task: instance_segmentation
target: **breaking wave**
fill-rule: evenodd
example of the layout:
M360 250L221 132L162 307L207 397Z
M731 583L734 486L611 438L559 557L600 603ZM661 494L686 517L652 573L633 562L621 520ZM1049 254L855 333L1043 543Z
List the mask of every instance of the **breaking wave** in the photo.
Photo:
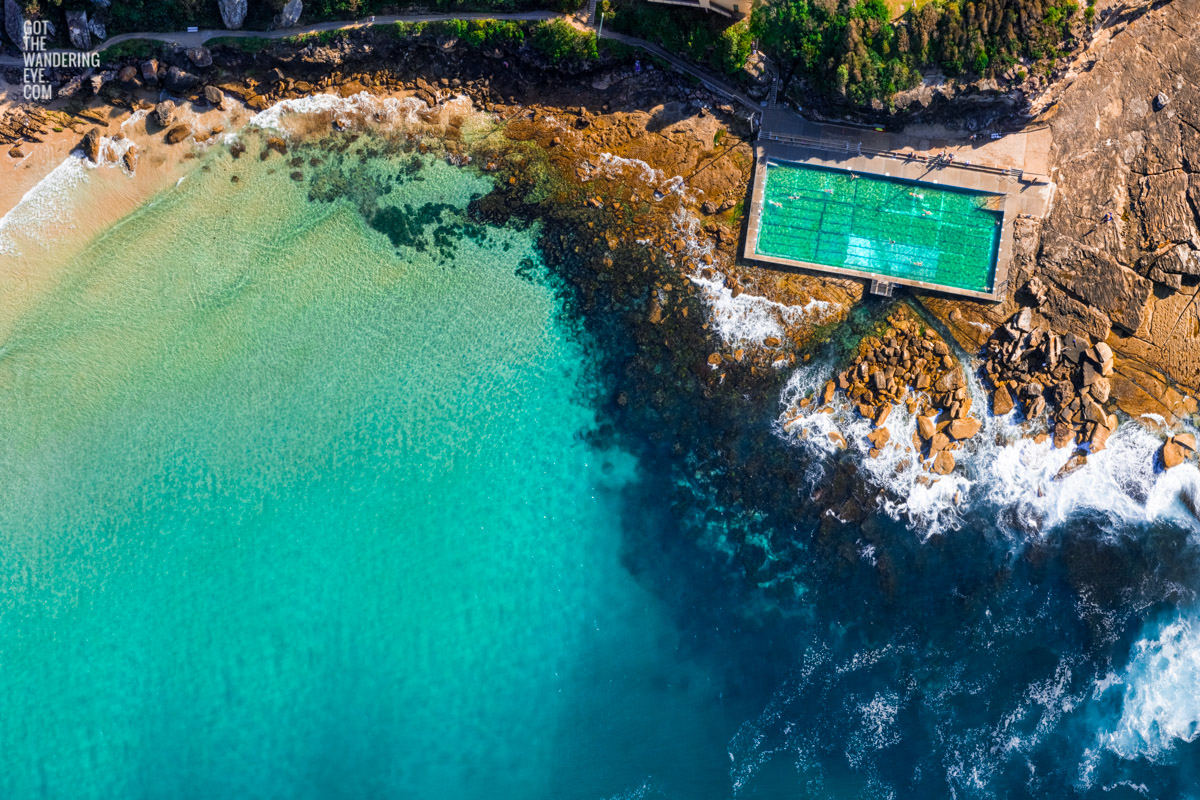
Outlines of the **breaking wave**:
M1195 742L1200 736L1200 628L1193 617L1179 615L1134 644L1129 661L1119 677L1111 675L1096 683L1095 696L1098 700L1111 693L1120 696L1120 713L1114 725L1099 735L1099 746L1124 759L1146 758L1152 761L1159 761L1169 756L1179 744Z
M954 454L958 465L952 474L940 477L927 471L912 446L917 420L902 404L895 407L886 422L890 442L870 458L871 443L865 438L874 428L839 391L828 408L816 401L801 409L802 398L820 398L821 390L835 372L832 364L809 364L793 373L781 395L783 410L777 423L780 435L825 458L845 447L855 454L872 483L886 491L880 507L893 519L905 519L925 536L961 527L968 509L1003 509L1014 534L1042 535L1083 512L1099 512L1107 517L1109 533L1124 526L1169 521L1200 534L1200 469L1190 462L1163 472L1157 462L1162 436L1134 420L1121 424L1101 452L1084 454L1072 447L1056 448L1048 437L1034 438L1039 429L1015 411L1000 418L983 412L981 431ZM967 371L968 386L975 409L988 409L987 397L976 376Z
M79 198L78 187L85 182L90 170L100 168L122 168L121 158L132 144L131 140L100 137L100 162L94 163L85 158L82 150L75 150L28 191L0 220L0 255L15 257L21 255L20 241L45 244L58 239L64 231L74 227L71 221Z
M291 120L302 117L316 117L340 128L356 127L368 122L379 124L411 124L422 121L422 115L434 111L424 101L416 97L396 98L380 98L365 91L348 97L331 94L316 94L280 101L257 113L246 123L247 127L289 133ZM460 94L437 107L466 112L473 110L470 98Z

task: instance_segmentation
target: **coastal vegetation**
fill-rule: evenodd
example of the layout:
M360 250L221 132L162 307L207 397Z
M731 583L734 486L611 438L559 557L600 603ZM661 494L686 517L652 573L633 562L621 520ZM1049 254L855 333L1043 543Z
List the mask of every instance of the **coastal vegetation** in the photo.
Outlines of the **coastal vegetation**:
M669 51L686 57L719 73L735 75L743 68L751 53L753 34L747 20L731 23L728 19L700 11L629 0L605 0L599 4L599 10L605 13L605 25L613 30L647 39L662 46Z
M599 5L612 29L647 39L718 72L737 77L751 55L753 43L777 65L785 94L797 80L829 102L863 107L890 103L895 93L918 86L925 74L940 74L965 80L997 77L1009 70L1018 81L1074 49L1079 33L1095 19L1094 0L1082 12L1076 0L910 0L893 9L886 0L765 0L756 5L748 20L733 21L704 11L626 0L606 0Z
M896 92L918 85L926 71L967 78L994 77L1014 67L1055 60L1076 45L1075 23L1080 20L1079 5L1073 0L931 0L925 4L911 3L895 20L885 0L771 0L755 7L750 26L761 47L780 63L784 91L797 76L828 98L860 105L889 101Z

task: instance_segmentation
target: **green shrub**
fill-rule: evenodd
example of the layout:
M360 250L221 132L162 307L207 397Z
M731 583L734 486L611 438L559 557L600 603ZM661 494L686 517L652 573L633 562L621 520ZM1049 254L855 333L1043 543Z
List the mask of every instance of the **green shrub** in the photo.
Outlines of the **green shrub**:
M740 71L745 65L750 55L753 36L747 23L743 21L730 26L720 33L717 43L717 49L713 60L715 67L727 74L733 75Z
M554 63L566 60L586 60L598 58L596 33L581 31L562 19L541 22L534 27L530 39L532 46L545 55Z

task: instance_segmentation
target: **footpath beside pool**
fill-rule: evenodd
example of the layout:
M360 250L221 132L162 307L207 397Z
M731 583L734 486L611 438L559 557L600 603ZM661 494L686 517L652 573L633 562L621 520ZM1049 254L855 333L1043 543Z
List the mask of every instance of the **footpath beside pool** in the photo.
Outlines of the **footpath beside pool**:
M1022 214L1043 215L1050 189L1047 179L1026 175L1020 170L934 162L905 152L868 150L847 140L839 142L773 133L765 129L756 144L757 155L744 254L746 259L784 267L815 270L871 280L871 291L888 295L897 284L996 302L1005 296L1012 249L1013 223Z

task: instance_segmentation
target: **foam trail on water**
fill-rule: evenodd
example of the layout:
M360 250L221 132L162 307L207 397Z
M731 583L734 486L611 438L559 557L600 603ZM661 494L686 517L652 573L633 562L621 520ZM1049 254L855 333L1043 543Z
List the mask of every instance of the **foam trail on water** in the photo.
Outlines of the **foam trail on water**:
M700 222L694 215L680 209L672 217L673 227L686 244L682 257L689 272L688 278L700 288L710 309L710 320L714 329L726 345L761 345L768 337L785 338L785 325L818 324L828 316L832 304L815 299L798 306L787 305L747 292L734 296L730 288L725 285L725 277L718 269L709 265L714 263L712 242L701 235Z

